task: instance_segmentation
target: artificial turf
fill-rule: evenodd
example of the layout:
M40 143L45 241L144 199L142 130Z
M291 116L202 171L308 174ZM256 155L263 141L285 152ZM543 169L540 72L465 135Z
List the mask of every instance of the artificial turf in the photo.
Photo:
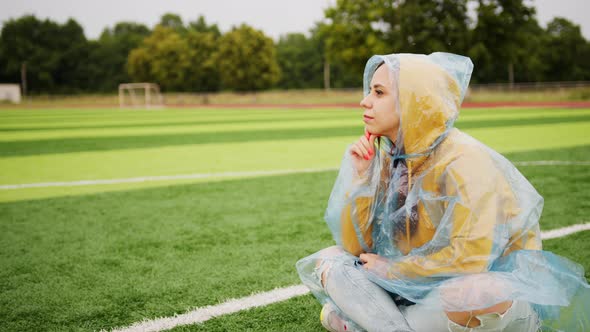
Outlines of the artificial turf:
M129 325L142 319L166 316L256 292L299 283L294 267L296 260L333 243L322 217L337 171L180 183L101 185L65 189L57 187L0 191L0 331L44 330L97 330ZM253 111L253 118L268 124L283 116L295 118L284 136L279 129L260 140L243 137L245 141L193 142L184 146L173 138L162 146L150 134L134 136L141 147L109 145L108 149L69 150L44 143L57 138L34 140L41 145L11 156L0 143L0 184L24 183L213 171L337 167L347 142L356 137L357 131L342 136L330 126L336 121L325 115L353 117L359 113L348 111L301 111L265 110ZM590 161L590 143L587 138L590 110L554 110L552 114L547 110L499 109L495 110L469 110L464 123L483 123L466 130L505 154L511 161L551 160ZM546 230L589 221L590 205L590 174L586 165L524 166L518 167L546 199L540 227ZM64 128L63 119L97 128L93 123L107 120L119 125L161 120L180 121L201 117L200 121L218 121L221 128L238 116L248 122L245 111L204 112L174 111L169 112L58 111L0 113L1 129L8 122L31 130L33 122L47 130L46 118L54 121L56 137ZM308 295L272 305L214 319L203 324L176 328L180 331L221 331L231 330L270 331L283 330L318 331L319 305ZM545 247L580 263L590 272L589 246L590 232L545 242ZM7 135L21 135L19 131L0 131L0 142L16 145ZM178 133L154 137L164 140L169 136L193 140L196 134ZM230 126L229 136L255 132ZM80 137L61 138L73 144L88 144L92 137L77 143ZM303 115L313 118L316 128L306 129ZM547 116L551 121L531 124L521 119L539 119ZM558 114L576 121L555 121ZM94 137L96 146L103 144L105 137ZM320 129L325 124L324 131L307 136L311 131ZM206 124L213 133L217 122ZM485 126L486 119L497 123L493 126Z

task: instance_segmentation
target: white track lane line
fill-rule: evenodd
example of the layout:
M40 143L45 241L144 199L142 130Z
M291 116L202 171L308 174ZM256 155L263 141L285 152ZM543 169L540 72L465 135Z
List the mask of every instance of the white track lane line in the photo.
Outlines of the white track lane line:
M305 285L294 285L283 288L279 288L266 292L258 293L239 299L231 299L225 302L215 305L195 309L186 313L170 317L158 318L150 320L145 320L124 328L113 329L112 332L152 332L168 330L178 326L202 323L212 318L270 304L287 300L298 296L307 295L310 291ZM541 239L552 239L566 236L578 232L590 230L590 222L582 224L578 224L548 231L542 232Z
M240 172L204 173L157 176L152 176L129 178L110 179L86 180L63 182L49 182L37 183L0 185L0 190L7 190L31 188L56 187L87 186L85 185L103 185L127 183L153 182L160 181L212 178L237 177L248 177L263 176L280 175L302 173L310 173L328 171L335 171L339 168L319 168L317 169L281 170L260 171ZM539 161L526 161L514 162L514 166L569 166L573 165L580 166L590 166L590 161L570 161L548 160L541 160Z

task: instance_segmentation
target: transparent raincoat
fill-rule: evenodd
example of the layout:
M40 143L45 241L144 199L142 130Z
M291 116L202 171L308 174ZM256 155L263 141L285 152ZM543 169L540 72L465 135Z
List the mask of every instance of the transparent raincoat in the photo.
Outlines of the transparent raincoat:
M376 69L382 64L388 66L392 86L397 90L397 111L400 117L400 127L395 145L384 136L375 141L377 153L363 177L355 170L347 149L325 213L325 219L337 244L346 252L336 256L329 250L323 250L300 260L296 265L301 278L322 304L329 300L320 282L319 272L325 265L338 260L354 260L362 252L379 254L381 259L374 269L358 268L366 273L368 278L390 292L413 302L446 311L468 311L486 308L507 300L529 301L542 322L542 329L549 331L590 331L590 289L581 266L564 258L542 250L539 222L544 200L521 173L504 157L470 136L453 127L474 66L469 58L447 53L434 53L429 55L399 54L372 57L366 65L364 75L364 94L369 94L369 85Z

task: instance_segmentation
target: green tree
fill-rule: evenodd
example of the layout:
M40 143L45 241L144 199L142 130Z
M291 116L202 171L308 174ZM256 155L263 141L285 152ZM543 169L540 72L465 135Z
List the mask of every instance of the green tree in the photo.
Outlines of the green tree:
M206 21L204 17L205 16L200 15L197 20L189 22L189 24L188 29L193 31L205 33L211 33L217 38L221 36L220 30L216 24L209 25Z
M159 25L169 28L181 34L186 32L186 28L184 26L182 19L179 15L171 13L164 13L166 14L162 15L160 20Z
M317 45L317 41L312 38L307 38L304 34L298 33L292 33L280 37L277 47L277 57L281 73L281 79L278 84L279 87L288 89L307 88L321 88L323 83L323 61L321 51Z
M216 26L208 26L202 17L197 21L200 25L194 25L182 34L170 27L158 25L150 36L144 39L142 44L130 52L127 63L127 70L130 77L135 81L150 81L159 83L163 90L184 91L217 91L220 86L219 70L213 60L213 56L217 50L219 32Z
M151 63L153 60L153 55L147 47L139 47L132 50L129 54L128 59L126 64L127 72L132 81L137 82L154 82L154 77L152 74Z
M330 62L342 64L344 71L349 72L347 76L356 77L359 86L364 64L372 54L402 52L429 53L435 51L448 51L460 53L465 53L469 44L469 26L470 22L467 12L467 0L425 0L405 1L397 0L391 1L381 0L367 1L345 0L338 0L334 7L326 9L325 14L327 21L320 29L319 34L325 35L326 55Z
M140 45L145 37L149 35L150 31L145 25L132 22L119 22L112 28L105 28L96 42L93 42L92 50L89 56L89 63L95 64L100 69L96 75L94 83L96 90L103 91L114 91L120 83L128 82L131 80L125 68L129 52Z
M28 91L34 93L59 92L68 92L89 89L89 80L85 78L88 73L83 70L88 52L87 43L82 27L72 19L61 25L49 20L40 20L30 14L17 19L11 19L4 24L0 33L0 54L2 54L2 76L9 82L20 82L21 65L26 64Z
M59 55L59 60L53 75L56 85L54 92L66 93L92 90L92 80L94 71L87 62L88 55L90 51L88 43L84 35L83 29L79 23L72 19L67 19L69 20L60 27L58 36L54 36L53 39L57 44L68 45L61 50L55 50Z
M390 53L394 50L389 49L384 37L383 20L384 13L392 9L390 2L384 0L372 1L338 0L335 6L325 9L326 24L319 26L317 33L323 37L325 45L325 57L332 64L339 64L345 72L334 75L336 79L343 79L338 76L346 76L355 77L356 86L360 86L364 65L370 56L377 54Z
M189 30L186 37L188 45L189 55L188 55L191 62L191 66L188 70L187 81L187 88L193 91L218 91L221 85L219 74L219 70L215 62L213 57L218 48L217 44L219 39L218 35L214 32L203 32L196 30Z
M469 42L469 28L470 20L467 14L467 0L416 0L412 1L404 1L394 4L394 10L384 13L383 19L387 24L386 36L388 44L397 46L405 52L418 53L429 53L437 51L448 51L463 54L467 51Z
M154 30L150 36L145 39L140 47L133 50L129 54L127 66L128 72L131 78L136 81L152 81L158 83L163 90L182 91L187 89L187 74L191 66L191 62L189 56L189 47L185 38L171 28L158 25Z
M273 86L280 78L280 70L277 62L275 46L272 40L260 31L244 24L235 28L225 34L219 39L218 50L214 58L215 62L219 68L222 85L225 88L241 91L249 91L265 89Z
M564 18L558 17L548 23L542 49L542 60L544 64L544 74L547 79L553 81L562 81L583 80L590 79L590 61L589 44L583 36L579 26Z
M521 33L527 37L521 46L515 49L513 78L514 82L534 82L544 80L544 70L545 65L541 57L542 53L544 31L539 25L536 18L531 18L521 29Z
M321 60L323 65L323 82L322 86L325 88L336 88L357 87L362 84L358 71L354 70L348 65L340 61L335 61L333 58L339 59L335 55L330 58L328 52L327 41L330 36L330 25L324 22L317 22L314 27L310 30L311 34L311 40L322 56Z
M534 26L538 25L535 19L535 9L531 6L527 6L523 0L478 0L477 21L472 38L473 46L469 53L478 69L474 74L476 81L491 82L514 82L514 76L515 66L522 49L526 49L530 42L535 40L535 36L531 33L535 31Z

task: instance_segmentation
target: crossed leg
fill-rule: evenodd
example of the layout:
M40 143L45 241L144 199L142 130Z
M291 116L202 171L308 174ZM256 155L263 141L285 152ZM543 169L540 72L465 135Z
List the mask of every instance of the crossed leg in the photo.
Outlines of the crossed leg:
M388 292L368 279L365 273L354 266L354 256L347 259L331 259L329 255L323 261L319 262L322 285L330 298L342 312L348 318L364 329L370 331L391 331L406 332L413 331L408 324ZM331 253L335 256L344 254L341 248L335 247L330 247Z

